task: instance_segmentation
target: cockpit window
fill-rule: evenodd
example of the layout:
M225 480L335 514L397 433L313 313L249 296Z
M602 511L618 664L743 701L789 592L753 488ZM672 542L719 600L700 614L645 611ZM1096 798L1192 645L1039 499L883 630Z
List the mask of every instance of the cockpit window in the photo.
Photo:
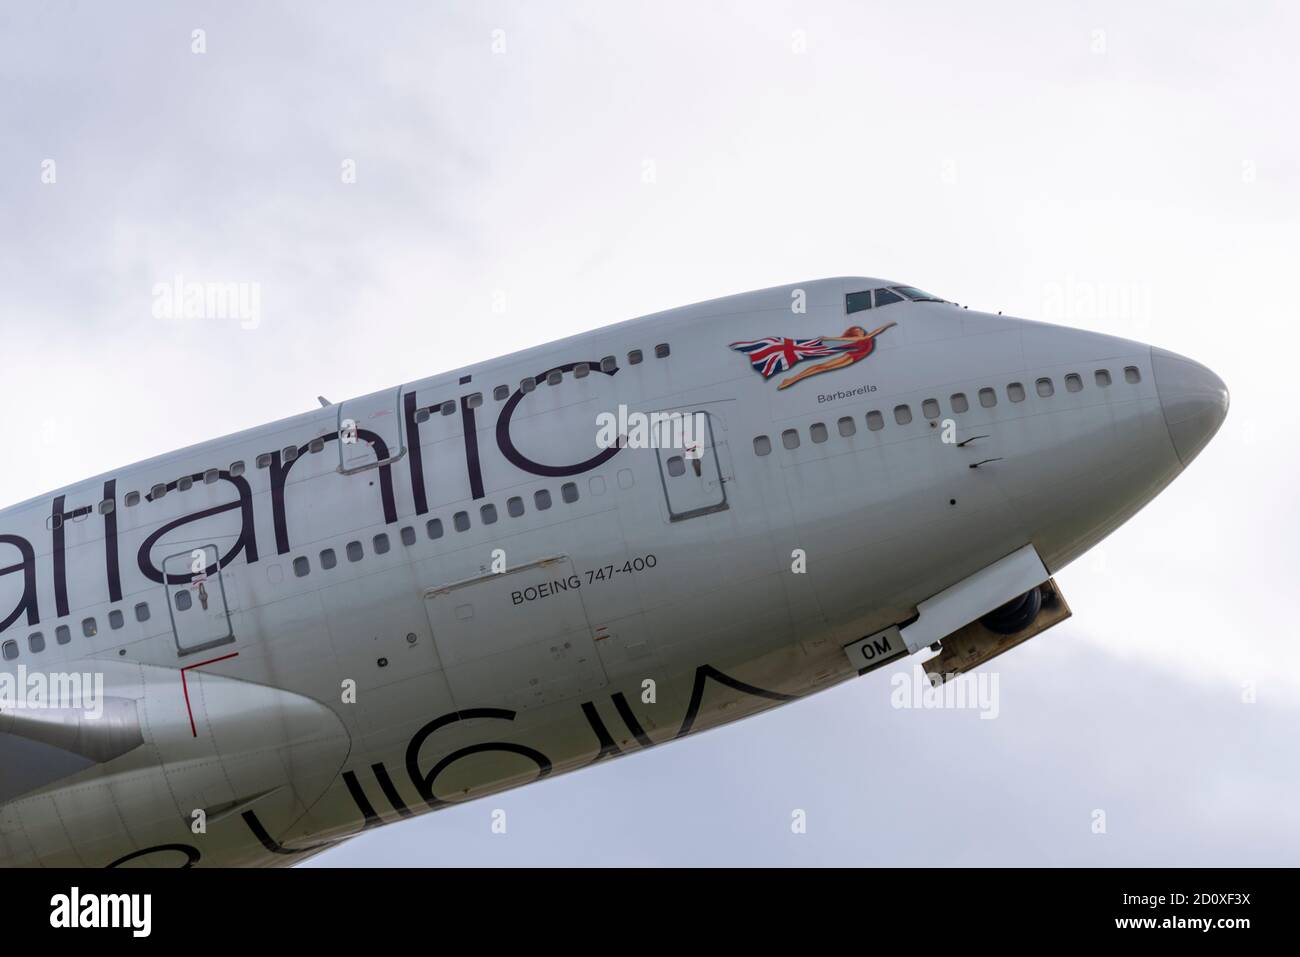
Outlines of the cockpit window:
M930 294L911 286L896 286L891 287L893 291L899 293L913 301L924 301L945 302L941 298Z
M850 314L873 308L873 295L875 308L907 300L945 302L940 298L910 286L895 286L846 294L846 313Z
M872 304L871 291L850 293L846 295L846 312L850 314L872 308Z

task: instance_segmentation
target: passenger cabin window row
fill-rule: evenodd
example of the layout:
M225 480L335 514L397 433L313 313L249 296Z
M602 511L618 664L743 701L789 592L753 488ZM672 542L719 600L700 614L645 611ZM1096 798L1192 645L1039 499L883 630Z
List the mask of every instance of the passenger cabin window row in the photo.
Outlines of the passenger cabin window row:
M177 613L189 612L193 606L193 596L188 589L178 589L173 594L173 605ZM549 489L538 489L531 495L534 511L547 511L554 505L552 495ZM483 525L495 525L501 517L496 504L486 503L478 507L479 522ZM355 540L345 544L343 551L348 563L358 563L365 558L365 547L361 541ZM391 551L392 543L388 532L381 532L371 537L370 546L373 554L382 555ZM505 503L505 514L512 518L522 517L526 512L524 496L510 496ZM472 526L470 511L461 510L452 515L452 526L457 533L467 532ZM560 486L560 499L568 505L579 501L580 493L576 482L566 482ZM442 520L437 517L425 521L425 534L430 541L442 538L445 532ZM306 555L294 557L291 566L296 577L307 577L311 572L311 561ZM330 570L338 565L338 556L332 547L319 551L320 568ZM0 644L0 655L5 661L19 658L20 650L17 641L12 639ZM411 547L418 541L418 535L414 526L400 527L398 534L403 546ZM28 636L28 648L33 653L40 653L46 646L44 634L39 631ZM84 637L93 637L98 634L97 618L89 617L82 620L81 629ZM108 613L109 628L115 631L124 627L125 620L121 611L114 609ZM142 623L150 620L151 614L147 601L134 606L135 619ZM58 625L55 630L56 642L61 645L71 642L71 629L66 625Z
M492 503L485 503L477 507L478 520L481 525L488 526L496 524L502 518L498 506ZM424 522L424 534L429 541L443 538L447 530L442 518L431 518ZM470 510L458 510L451 517L451 528L458 533L469 531L473 524ZM517 519L526 513L525 497L512 495L505 502L505 515ZM344 546L344 556L349 563L357 563L365 558L365 547L361 541L355 539ZM546 511L553 506L552 493L547 489L538 489L531 495L534 511ZM371 552L382 556L390 551L392 544L388 532L382 532L373 536L370 542ZM319 567L329 571L338 565L338 556L334 548L324 548L318 553ZM560 486L560 498L570 505L579 501L580 493L576 482L566 482ZM313 569L308 555L294 558L292 565L295 576L300 578L308 576ZM417 528L408 525L399 528L398 537L403 545L409 547L415 545L418 539Z
M558 385L563 381L563 373L556 368L545 374L540 382L534 377L527 377L520 381L518 390L526 394L535 390L539 384ZM611 355L601 359L597 367L602 373L613 373L618 367L618 359ZM494 387L492 394L494 401L504 401L512 395L512 388L508 385L502 384ZM576 365L572 371L573 378L584 378L592 372L592 364L583 362ZM633 349L627 353L626 357L628 365L638 365L645 359L641 349ZM671 353L670 344L661 343L654 346L654 357L661 359L669 357ZM475 398L481 404L482 396L477 393L469 399L473 408ZM454 409L454 403L444 403L444 407L449 405ZM444 415L450 413L444 408Z
M912 410L909 404L898 404L889 413L897 425L909 425L913 420ZM781 445L788 450L798 449L802 443L799 429L792 428L781 431ZM808 428L809 437L814 444L824 444L830 435L826 423L814 422ZM981 387L976 394L981 407L992 408L998 404L998 393L993 387ZM941 409L939 399L927 398L921 404L922 416L932 422L940 417ZM949 407L954 415L969 411L970 403L965 393L959 392L949 396ZM885 426L885 414L877 409L866 412L865 421L868 431L881 431ZM857 422L851 415L837 419L836 430L841 437L852 437L857 431ZM1053 379L1041 376L1034 384L1036 394L1044 399L1056 394ZM1022 382L1010 382L1006 387L1007 398L1013 403L1023 402L1026 397L1026 388ZM772 442L768 435L758 435L753 440L754 453L761 458L772 452ZM1084 389L1083 376L1074 372L1064 375L1065 391L1072 393L1080 392ZM1108 388L1112 380L1108 369L1096 369L1092 378L1098 388ZM1141 371L1133 365L1124 368L1125 383L1134 384L1141 382Z
M27 637L28 652L35 654L45 650L47 642L43 631L35 631ZM17 640L11 639L0 645L0 657L7 661L18 659L20 652ZM55 642L59 645L68 645L72 639L71 627L66 624L58 624L54 630ZM98 635L98 622L94 616L82 619L80 626L83 636L89 638ZM118 609L111 609L108 614L109 628L114 631L121 630L125 625L124 613ZM148 621L151 616L150 608L148 602L140 602L133 607L136 621L142 623Z

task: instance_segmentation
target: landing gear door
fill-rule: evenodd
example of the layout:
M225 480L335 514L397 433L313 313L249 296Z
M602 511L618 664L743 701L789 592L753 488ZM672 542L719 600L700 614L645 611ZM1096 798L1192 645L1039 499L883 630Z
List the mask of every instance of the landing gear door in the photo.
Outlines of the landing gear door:
M424 598L437 651L457 708L496 706L520 711L598 689L607 683L580 592L588 584L579 578L569 557L557 556L427 590Z
M707 411L697 410L686 412L659 413L665 417L654 424L655 446L659 475L667 504L670 521L675 523L729 508L723 465L723 447L716 417Z
M220 568L219 551L215 544L207 544L168 556L163 562L164 584L168 609L178 652L182 656L227 644L235 640L230 608L233 589L229 571Z
M395 390L344 402L338 406L339 472L346 475L392 464L406 454L405 437L401 408L402 388Z

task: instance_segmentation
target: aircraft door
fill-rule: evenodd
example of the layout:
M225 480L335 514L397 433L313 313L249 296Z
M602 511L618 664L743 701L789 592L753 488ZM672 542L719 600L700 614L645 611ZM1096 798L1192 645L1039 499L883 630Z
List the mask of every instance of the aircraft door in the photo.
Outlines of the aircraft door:
M391 464L401 459L406 454L405 433L401 409L402 388L340 403L338 407L339 463L338 471L345 475Z
M162 563L166 600L178 653L182 656L235 641L231 611L233 592L232 572L219 566L219 550L215 544L207 544L170 555Z
M723 441L717 416L703 410L674 414L668 419L655 423L655 451L661 483L667 504L670 521L677 522L729 508L723 466Z

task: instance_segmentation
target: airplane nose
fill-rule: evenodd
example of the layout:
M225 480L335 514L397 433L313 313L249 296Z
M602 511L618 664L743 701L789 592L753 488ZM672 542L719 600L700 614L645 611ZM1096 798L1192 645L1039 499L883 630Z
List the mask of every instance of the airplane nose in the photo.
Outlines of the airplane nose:
M1163 349L1151 347L1152 365L1157 391L1171 439L1180 460L1185 468L1216 433L1227 414L1229 399L1227 387L1219 377L1204 365Z

